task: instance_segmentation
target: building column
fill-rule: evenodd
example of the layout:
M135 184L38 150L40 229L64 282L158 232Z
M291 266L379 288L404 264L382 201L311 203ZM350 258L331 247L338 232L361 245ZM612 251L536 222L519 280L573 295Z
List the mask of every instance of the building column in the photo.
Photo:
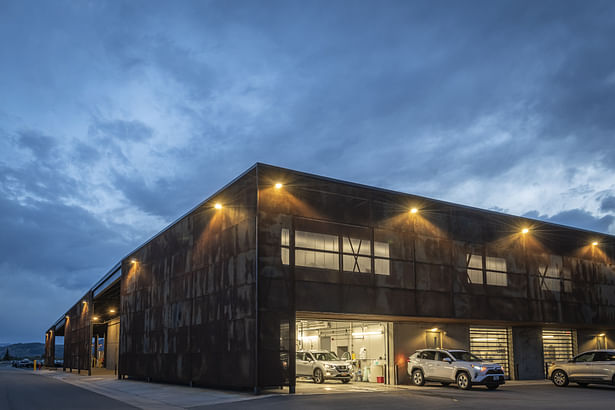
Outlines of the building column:
M545 378L544 360L542 340L542 328L536 327L512 327L513 360L510 375L512 379L521 380L537 380Z

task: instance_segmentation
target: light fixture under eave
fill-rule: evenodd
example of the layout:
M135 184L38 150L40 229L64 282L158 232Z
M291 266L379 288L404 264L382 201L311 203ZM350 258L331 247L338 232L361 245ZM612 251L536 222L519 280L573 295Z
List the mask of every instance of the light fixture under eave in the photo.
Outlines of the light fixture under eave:
M66 319L70 319L70 318L67 314L65 317Z
M110 313L114 313L117 312L113 309L110 309L109 312Z
M601 337L604 337L605 335L605 333L602 333L597 336Z
M99 318L96 316L95 316L91 319L94 321L98 321Z
M522 230L522 234L526 234L529 233L529 229L527 228L523 228Z
M283 186L283 184L278 182L279 183L277 183L274 185L276 189L281 189Z
M133 259L130 260L131 265L132 264L136 264L137 262L137 260L133 258Z
M593 243L592 241L592 246L597 246L598 244L597 240L596 242L595 240Z
M418 209L416 208L411 208L410 211L411 214L416 214L418 211Z
M216 203L214 206L214 208L220 210L218 209L222 209L222 204L220 203Z
M439 329L436 327L429 330L431 332L437 332Z

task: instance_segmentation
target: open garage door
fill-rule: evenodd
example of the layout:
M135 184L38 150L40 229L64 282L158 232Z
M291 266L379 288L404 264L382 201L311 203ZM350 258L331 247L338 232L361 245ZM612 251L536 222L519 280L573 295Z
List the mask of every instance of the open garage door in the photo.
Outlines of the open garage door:
M389 322L383 322L306 319L297 318L296 325L297 334L296 341L297 360L296 365L298 381L313 383L326 383L334 385L365 383L390 383L388 375L388 344Z
M501 365L506 376L510 378L509 367L510 339L509 330L506 328L486 328L470 327L470 351L474 354L486 360L492 361Z

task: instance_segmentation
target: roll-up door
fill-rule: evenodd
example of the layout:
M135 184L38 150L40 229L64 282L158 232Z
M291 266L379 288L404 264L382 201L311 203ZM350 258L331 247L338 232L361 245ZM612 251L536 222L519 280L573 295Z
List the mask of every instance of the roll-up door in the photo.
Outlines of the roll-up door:
M543 346L543 351L545 368L546 370L548 364L557 361L561 361L570 360L574 355L574 342L575 338L574 331L570 330L543 330L542 332Z
M507 328L476 328L470 327L470 351L483 359L497 363L501 365L507 377L510 375L509 370L509 332Z

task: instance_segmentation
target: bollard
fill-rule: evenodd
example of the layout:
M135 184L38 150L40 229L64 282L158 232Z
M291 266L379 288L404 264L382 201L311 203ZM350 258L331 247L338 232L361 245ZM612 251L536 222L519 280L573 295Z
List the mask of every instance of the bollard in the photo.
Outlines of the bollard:
M38 361L34 360L33 365L33 371L36 371L37 369L37 362Z

